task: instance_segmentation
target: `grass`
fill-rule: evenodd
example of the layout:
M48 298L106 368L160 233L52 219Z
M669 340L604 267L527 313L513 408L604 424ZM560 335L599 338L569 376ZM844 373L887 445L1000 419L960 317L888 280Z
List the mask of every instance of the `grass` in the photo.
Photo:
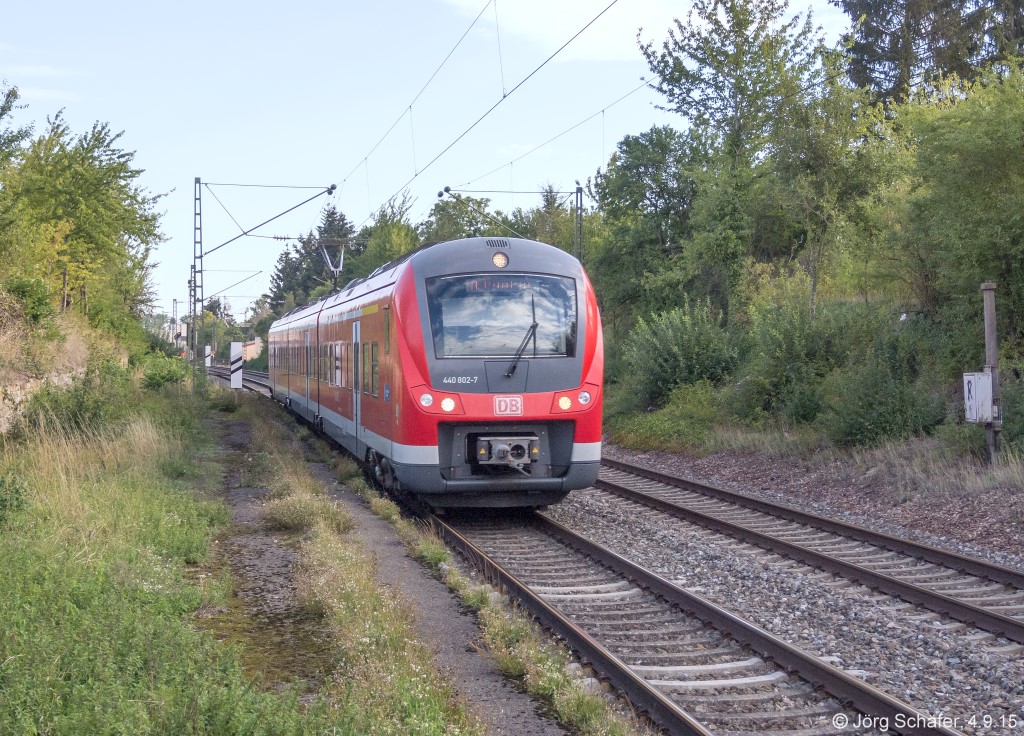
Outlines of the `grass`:
M270 528L285 531L306 531L312 528L318 523L324 524L335 533L343 534L354 528L354 522L350 514L322 494L317 495L306 493L296 492L285 497L273 499L263 509L264 520Z
M308 701L300 703L297 689L262 691L253 672L242 665L248 650L244 636L228 646L198 627L197 615L227 608L233 585L226 569L208 574L212 535L228 523L228 508L205 493L218 487L224 471L210 459L206 391L194 393L181 384L146 391L123 369L114 376L122 394L103 394L102 400L122 402L72 433L47 420L45 432L24 431L0 444L0 680L0 734L352 734L474 734L480 732L431 665L429 650L412 637L407 618L408 604L375 584L373 559L345 537L353 522L302 469L302 450L278 433L284 426L261 428L279 452L264 461L260 452L251 457L265 480L274 481L276 498L268 513L269 522L300 530L312 612L318 606L336 636L325 642L334 671L325 686ZM250 411L244 400L224 398L211 388L212 405L239 418ZM98 398L79 390L57 408L91 405Z
M906 443L889 443L877 448L857 451L852 456L854 470L859 473L870 472L897 489L904 497L929 497L937 499L971 498L983 493L1005 493L1010 501L1019 497L1019 489L1024 488L1024 455L1011 449L1001 453L999 463L993 466L981 459L965 460L949 453L945 444L933 438L926 438Z
M934 436L887 442L875 447L843 450L824 440L812 425L781 426L776 424L753 426L723 420L710 386L699 384L677 388L664 408L647 412L632 411L620 393L607 404L613 413L605 421L609 439L616 444L635 450L657 450L700 456L718 452L754 454L780 459L793 459L817 467L828 465L842 469L852 480L869 472L880 485L891 488L894 499L902 503L915 498L944 499L969 497L979 494L1011 495L1024 486L1024 455L1011 449L1003 452L997 465L989 466L979 428L953 424L941 427Z
M212 530L228 521L225 506L197 497L182 480L181 470L198 449L190 439L202 433L194 422L201 412L186 392L166 396L133 397L140 412L125 423L71 434L54 429L6 444L0 457L8 497L21 500L8 505L0 535L0 617L5 633L0 639L0 733L105 734L305 733L325 722L312 707L304 713L292 697L257 692L239 665L236 655L190 625L195 610L217 604L226 587L189 580L189 565L207 556Z
M429 647L414 637L411 615L414 605L397 592L386 590L376 582L373 556L321 525L302 547L303 570L299 588L322 608L331 626L338 665L327 695L332 700L344 704L344 711L355 733L483 734L482 728L456 698L453 690L434 666Z

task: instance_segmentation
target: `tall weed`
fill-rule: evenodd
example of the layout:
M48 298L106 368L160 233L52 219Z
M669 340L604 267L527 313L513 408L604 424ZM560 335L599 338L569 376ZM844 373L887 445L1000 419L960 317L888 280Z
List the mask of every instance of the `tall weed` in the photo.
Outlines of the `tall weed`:
M53 430L60 427L74 432L95 429L123 419L132 413L135 392L131 372L111 359L92 364L83 377L76 379L69 387L61 388L48 384L33 394L23 414L21 432Z

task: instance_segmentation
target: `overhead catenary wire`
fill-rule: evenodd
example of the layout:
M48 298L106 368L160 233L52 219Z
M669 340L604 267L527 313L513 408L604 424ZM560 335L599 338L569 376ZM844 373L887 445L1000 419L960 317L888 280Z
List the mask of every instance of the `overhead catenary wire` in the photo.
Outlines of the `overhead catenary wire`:
M461 44L466 37L482 16L493 0L488 0L483 7L453 47L424 84L409 104L381 137L342 180L342 189L347 180L363 165L367 163L368 159L377 149L405 116L438 74Z
M470 185L495 173L534 153L583 125L631 96L640 90L650 86L645 79L641 84L598 111L574 124L546 141L536 146L532 149L486 173L464 182L457 186L462 187Z
M497 101L465 130L452 141L412 177L403 184L390 196L381 203L380 207L393 200L414 181L456 145L505 101L548 64L619 1L613 0L609 4L557 49L514 86L511 90ZM371 209L370 214L360 224L364 224L371 219L375 210Z
M214 198L228 216L235 224L242 233L244 229L212 189L211 189L209 184L204 183L204 186L207 190Z
M214 186L233 187L263 188L284 189L321 189L324 187L318 186L275 185L243 183L229 183L203 182L206 187Z
M324 194L332 194L337 187L333 184L314 196L309 198L249 229L211 249L206 251L201 255L204 257L237 240L248 235L253 231L281 217Z
M467 201L456 193L452 191L450 187L445 187L444 191L437 193L440 198L446 193L455 201L467 207L475 212L491 221L500 227L508 231L518 238L526 239L526 237L509 226L488 213L479 209L471 203Z
M503 97L507 96L505 84L501 43L500 36L500 28L498 19L497 0L493 0L493 4L495 21L495 30L497 42L497 48L502 91L502 95Z
M215 297L220 295L229 290L249 280L264 272L262 270L256 272L245 278L233 284L226 288L207 297L205 297L205 302Z

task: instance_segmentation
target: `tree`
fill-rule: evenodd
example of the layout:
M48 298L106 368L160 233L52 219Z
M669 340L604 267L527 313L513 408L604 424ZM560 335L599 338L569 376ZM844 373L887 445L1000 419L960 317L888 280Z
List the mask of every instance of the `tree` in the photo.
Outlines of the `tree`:
M20 151L23 143L30 138L32 130L30 126L12 127L9 122L14 111L20 107L17 103L20 96L17 86L7 86L6 80L0 86L0 170L10 165Z
M813 49L820 44L809 13L804 21L799 14L785 22L786 0L696 0L685 24L677 19L659 53L650 42L640 47L658 81L655 87L669 99L669 109L683 114L708 144L710 154L702 170L693 174L697 189L691 215L692 238L674 265L671 282L703 290L695 295L708 297L724 316L728 317L730 295L741 277L744 260L750 251L754 229L752 213L752 189L770 151L773 130L789 123L778 115L778 107L805 87L814 63Z
M1024 56L1024 2L1020 0L994 0L991 4L991 10L985 16L988 21L985 37L986 43L986 59L992 62L1000 63Z
M132 165L134 154L116 146L122 134L113 134L107 124L96 123L88 133L75 137L59 114L50 120L47 132L29 143L14 164L0 170L0 210L4 237L1 243L9 268L29 268L47 282L52 293L59 294L62 309L75 305L93 321L118 329L125 319L138 317L149 308L152 296L148 281L151 267L149 260L152 247L162 240L155 205L161 197L149 195L135 183L143 172Z
M906 238L920 245L932 289L923 303L932 310L958 303L974 310L980 302L979 285L986 280L998 283L1000 304L1000 339L1024 344L1024 207L1024 138L1021 134L1021 122L1024 118L1024 71L1019 63L1004 73L988 72L974 84L964 85L938 105L915 100L899 110L916 140L918 183L910 195Z
M292 305L305 303L318 289L333 288L344 283L352 277L351 257L344 262L340 274L336 277L329 268L324 256L324 251L335 265L341 258L343 250L350 255L359 253L359 249L355 248L354 227L347 217L331 204L325 210L316 231L299 238L296 244L286 249L279 255L271 281L271 289L267 296L269 306L278 317L289 310L284 306L290 296Z
M638 212L649 224L659 246L677 245L689 235L689 224L696 187L693 177L696 166L706 160L706 145L694 129L682 134L668 126L655 127L636 136L628 135L618 144L605 172L598 171L593 181L591 193L605 213L612 218L619 220Z
M286 248L278 257L273 274L271 276L271 285L268 297L269 306L278 317L289 311L285 306L286 299L294 293L294 289L299 279L299 263L292 253L291 248ZM292 305L294 306L295 301L293 296Z
M878 100L889 103L905 102L914 90L937 81L944 76L955 75L963 79L972 79L991 60L1005 56L1013 47L1012 35L1019 43L1021 27L1014 29L1014 18L1020 17L1019 0L995 3L995 13L989 0L905 0L895 3L888 0L830 0L833 4L846 12L855 24L847 40L850 47L849 75L854 84L871 89Z
M351 271L355 277L366 277L377 268L419 247L420 243L416 230L408 220L408 213L412 205L407 192L399 199L392 199L380 208L376 214L373 223L362 230L358 238L366 243L365 249L354 260Z
M509 235L487 211L490 200L485 198L479 199L457 194L455 198L442 198L433 205L426 221L417 226L417 233L423 243L433 243L462 238L485 235Z
M845 60L838 52L821 49L821 65L813 83L801 94L789 97L779 111L791 124L778 130L771 161L775 176L766 180L785 204L794 223L798 223L799 240L792 245L809 276L809 319L813 321L818 287L827 251L837 238L837 227L859 199L870 191L873 183L865 174L861 156L870 133L877 131L882 122L881 111L869 104L865 90L850 88L841 72Z
M606 168L588 182L589 193L606 219L608 237L594 249L586 265L602 298L604 310L609 320L626 326L638 312L669 309L681 305L684 294L672 285L662 288L658 275L672 266L672 257L679 254L691 235L690 221L696 189L694 177L707 160L705 141L693 130L681 133L667 126L657 127L635 136L627 136L619 143Z
M816 42L810 12L802 24L799 13L788 21L782 20L788 6L786 0L695 0L685 23L677 19L659 53L652 42L639 46L658 82L653 86L670 101L666 109L683 114L691 126L707 132L710 143L719 147L732 162L730 168L747 167L760 158L773 125L782 124L776 113L780 101L800 88L812 64Z

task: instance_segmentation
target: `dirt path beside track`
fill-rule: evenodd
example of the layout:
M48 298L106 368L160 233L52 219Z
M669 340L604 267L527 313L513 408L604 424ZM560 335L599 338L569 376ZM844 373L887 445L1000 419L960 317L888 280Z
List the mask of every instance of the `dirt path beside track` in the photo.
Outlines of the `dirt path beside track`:
M269 531L262 522L261 507L269 498L268 490L243 486L245 455L251 451L249 424L244 420L221 418L217 427L222 451L220 460L228 470L219 497L230 507L232 522L218 537L215 563L230 569L233 595L229 608L200 612L201 626L243 647L243 663L269 689L298 688L304 699L313 699L333 666L329 629L323 621L305 611L294 582L299 559L298 544L301 538ZM415 602L416 634L431 646L438 668L453 684L458 694L494 735L553 736L568 732L541 712L541 706L504 677L483 650L475 617L466 612L456 596L407 555L405 546L389 524L372 513L360 497L345 491L323 464L310 463L312 471L324 482L332 499L344 505L357 524L350 536L376 559L378 582Z

